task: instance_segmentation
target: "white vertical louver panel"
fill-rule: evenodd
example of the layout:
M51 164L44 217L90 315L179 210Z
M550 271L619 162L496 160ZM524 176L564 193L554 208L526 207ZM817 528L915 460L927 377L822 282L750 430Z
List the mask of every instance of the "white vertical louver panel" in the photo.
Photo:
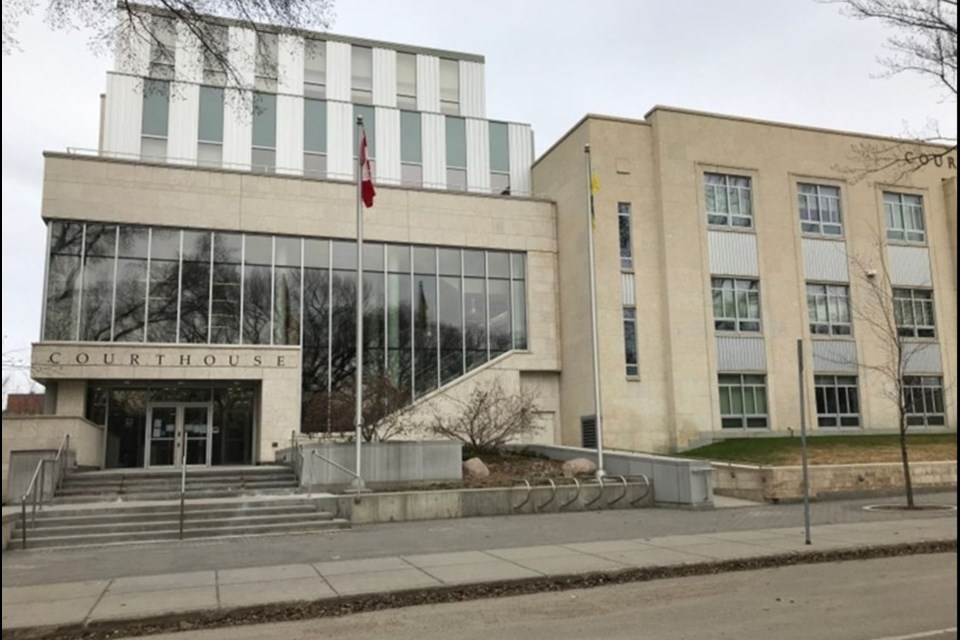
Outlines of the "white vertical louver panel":
M331 41L327 40L326 45L326 92L329 100L349 102L351 98L351 45L347 43Z
M723 275L753 277L759 277L759 272L756 235L751 233L728 232L722 231L708 231L708 238L710 272L714 275Z
M812 281L849 282L849 275L846 246L845 242L834 240L826 240L811 238L803 238L803 245L805 278Z
M908 286L931 287L933 283L930 265L929 251L927 247L916 247L896 245L888 245L891 284L895 286Z
M942 373L942 361L939 343L915 342L904 341L904 371L911 374Z
M837 340L815 339L812 342L813 367L815 372L822 373L856 373L859 369L856 343L850 340Z
M230 63L236 71L242 87L253 87L255 76L256 44L256 34L253 30L230 26L228 34L229 49L227 55Z
M423 184L424 188L446 189L446 139L445 120L443 115L435 113L421 113L422 138Z
M510 123L508 127L508 136L510 171L510 183L511 195L527 196L531 195L531 169L533 162L533 146L532 131L529 125Z
M151 25L151 16L143 11L138 14L143 17L132 23L126 10L118 8L117 27L117 35L115 47L115 62L114 67L118 73L139 76L147 76L149 71L149 63L151 43L149 32Z
M303 95L304 81L304 41L303 37L286 34L280 34L278 40L278 94ZM278 112L278 123L280 122Z
M140 153L143 100L143 84L140 78L124 75L108 73L107 80L103 128L103 147L102 152L106 155L132 159L139 158Z
M201 43L197 37L187 24L182 21L176 21L177 38L174 74L177 81L187 83L201 83L203 75L203 61Z
M466 117L485 118L485 91L484 64L479 62L465 61L461 60L459 64L460 78L460 105L461 115Z
M304 129L304 101L302 97L295 95L286 95L282 94L277 96L277 127L276 150L276 163L277 173L292 175L302 175L303 171Z
M389 185L399 185L401 181L400 118L400 112L396 109L376 106L375 111L376 147L375 170L375 178L378 183Z
M349 181L354 179L353 162L353 112L351 103L328 101L327 106L327 168L328 176L332 179Z
M396 51L389 49L373 48L372 55L372 71L373 75L372 82L373 103L375 106L396 107L397 68Z
M636 306L635 285L635 278L634 273L630 272L621 272L622 298L622 304L625 306Z
M468 191L482 193L490 193L491 186L490 179L490 162L489 121L480 119L466 118L467 179Z
M419 54L416 58L417 86L417 109L422 112L438 113L440 110L439 57Z
M230 169L249 170L251 165L252 145L252 94L249 90L225 89L224 94L223 152L223 167Z
M192 165L196 164L197 156L199 113L199 84L176 82L172 84L169 106L167 153L170 163Z
M763 338L756 338L721 336L717 336L716 340L717 352L717 362L718 370L722 372L741 372L766 371L765 346Z

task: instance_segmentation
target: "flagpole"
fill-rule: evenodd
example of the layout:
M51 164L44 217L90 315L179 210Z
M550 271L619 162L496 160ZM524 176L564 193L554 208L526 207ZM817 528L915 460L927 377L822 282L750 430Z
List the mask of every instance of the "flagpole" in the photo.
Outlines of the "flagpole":
M361 450L363 415L362 410L363 402L363 247L362 185L363 175L363 117L358 115L356 119L357 127L357 177L356 220L357 238L356 242L357 252L357 275L356 292L357 296L356 313L356 356L355 431L355 478L358 494L363 485L361 474Z
M597 476L601 477L605 475L601 405L601 387L599 365L598 338L597 306L596 299L596 280L594 250L594 220L593 179L590 148L590 144L584 144L584 151L586 174L587 212L586 219L588 238L589 283L591 315L591 328L592 356L594 383L594 409L597 445Z

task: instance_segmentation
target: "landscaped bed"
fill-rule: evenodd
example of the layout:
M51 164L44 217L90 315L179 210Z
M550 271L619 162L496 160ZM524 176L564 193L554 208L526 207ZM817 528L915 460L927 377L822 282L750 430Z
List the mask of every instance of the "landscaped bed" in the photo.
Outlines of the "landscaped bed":
M901 460L899 435L848 435L844 436L818 436L808 438L809 463L814 465L897 462ZM687 451L680 454L686 457L738 463L774 466L801 465L801 438L795 437L729 439ZM957 437L955 433L947 434L908 434L908 452L910 461L957 461Z

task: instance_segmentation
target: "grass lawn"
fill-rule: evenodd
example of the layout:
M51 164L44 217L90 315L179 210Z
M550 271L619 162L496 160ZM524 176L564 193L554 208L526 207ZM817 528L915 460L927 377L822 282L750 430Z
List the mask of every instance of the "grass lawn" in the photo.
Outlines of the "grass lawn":
M799 465L801 461L800 436L776 438L750 438L730 439L683 452L681 456L731 462L766 465ZM900 462L899 439L898 435L836 436L817 436L808 438L809 464L833 464L887 462ZM957 435L953 434L920 434L908 435L908 453L911 461L957 460Z

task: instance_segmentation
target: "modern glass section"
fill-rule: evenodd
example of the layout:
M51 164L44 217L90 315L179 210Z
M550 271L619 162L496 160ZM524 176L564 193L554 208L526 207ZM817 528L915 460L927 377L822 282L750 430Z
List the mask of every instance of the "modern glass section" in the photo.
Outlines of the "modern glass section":
M420 112L400 111L401 164L401 182L402 186L422 187L422 140L421 133L422 129Z
M705 185L705 196L708 225L747 228L753 227L753 217L751 181L750 177L712 173L706 173L704 177Z
M817 335L825 335L848 336L852 333L851 322L849 289L848 285L839 285L808 283L806 287L807 291L807 303L811 334Z
M252 105L252 172L273 173L276 169L277 102L277 94L254 92Z
M856 427L860 425L859 414L859 398L857 376L846 376L816 375L815 380L815 393L819 427Z
M372 104L372 48L353 45L351 49L351 101L355 103Z
M726 429L735 428L764 428L768 427L766 384L766 375L719 374L719 388L721 423L722 428Z
M459 62L456 60L441 58L439 63L440 83L440 107L442 113L453 115L460 115L460 85Z
M925 229L922 196L891 192L883 192L883 199L888 239L921 244L925 242Z
M397 104L398 108L403 109L415 110L417 107L417 86L416 55L408 53L399 52L396 54L397 64Z
M843 232L839 187L813 184L799 183L798 188L799 212L802 231L806 233L830 236L841 236Z
M463 191L467 189L466 172L467 163L466 140L466 123L464 118L446 116L445 125L447 189Z
M338 394L351 393L355 374L356 296L356 244L339 240L51 221L44 341L113 340L119 342L302 345L302 430L325 431L340 423L332 414ZM413 400L508 351L527 348L526 257L523 253L415 245L365 243L364 248L364 381Z
M167 145L170 95L170 83L162 80L145 80L143 84L143 105L141 117L141 159L151 161L165 161L167 154Z
M324 178L327 172L326 162L327 146L327 103L322 100L306 98L304 102L304 172L305 176Z
M304 95L308 98L322 99L326 97L326 44L323 40L306 39L304 55Z
M489 128L491 187L491 193L503 195L510 195L510 170L508 124L501 122L490 121Z
M198 151L198 162L201 166L218 167L222 165L224 114L224 90L218 87L201 86L199 94Z

